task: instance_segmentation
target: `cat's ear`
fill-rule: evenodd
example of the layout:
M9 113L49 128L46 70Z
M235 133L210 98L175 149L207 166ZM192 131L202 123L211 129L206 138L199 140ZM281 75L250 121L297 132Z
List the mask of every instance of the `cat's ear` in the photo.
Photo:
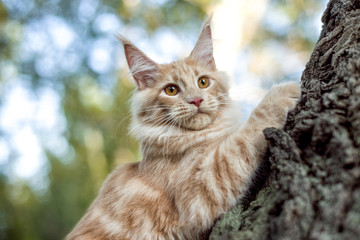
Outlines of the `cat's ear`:
M139 89L147 88L148 87L152 87L156 80L156 74L158 71L158 64L153 61L140 50L132 44L132 43L121 36L116 37L123 43L125 54L127 61L128 65L133 76Z
M213 52L213 46L211 30L210 24L211 20L211 15L205 22L197 42L193 50L190 55L191 56L189 57L194 59L200 63L208 67L212 70L216 70L215 59L214 61Z

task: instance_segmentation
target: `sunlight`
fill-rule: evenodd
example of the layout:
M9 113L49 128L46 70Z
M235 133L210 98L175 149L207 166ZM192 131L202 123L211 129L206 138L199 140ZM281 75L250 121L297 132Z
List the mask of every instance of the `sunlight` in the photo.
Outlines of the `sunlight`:
M214 54L219 68L231 73L233 72L237 65L236 60L240 50L244 48L254 36L256 30L259 22L264 13L267 4L267 0L242 1L234 0L224 0L213 10L214 14L213 19L213 36L215 44L215 50Z
M45 21L45 23L47 26L49 35L51 36L51 40L57 48L64 49L68 48L73 42L75 39L76 34L74 32L70 26L64 22L64 20L54 16L48 16Z
M30 180L37 175L46 176L46 157L44 151L44 147L50 150L54 150L53 152L60 157L68 153L67 142L62 135L66 126L64 117L60 114L60 99L57 93L53 90L49 88L43 88L36 97L26 87L18 82L13 82L8 88L1 110L0 127L7 137L7 144L0 144L0 148L6 148L6 150L1 150L2 153L0 159L4 156L10 157L5 153L9 151L9 144L14 147L16 153L13 168L13 172L8 172L9 175L14 174L18 177Z
M12 144L18 151L18 156L14 168L15 173L18 177L30 179L32 176L39 171L42 166L46 163L44 154L43 154L39 140L30 126L26 126L13 133Z
M108 38L102 38L94 41L91 46L89 50L90 51L89 56L88 62L91 69L96 72L102 74L100 73L105 73L109 71L109 70L113 68L112 64L113 60L110 52L112 48L112 44Z
M122 24L117 16L113 14L107 13L103 13L96 17L96 18L93 25L95 31L102 33L106 33L113 34L117 31L119 30L122 25Z
M97 7L98 9L99 1L97 0L81 0L79 5L78 6L78 18L83 22L87 22L93 18L96 13Z
M6 164L8 162L10 155L10 151L9 147L10 149L9 143L2 138L0 138L0 167L2 164Z

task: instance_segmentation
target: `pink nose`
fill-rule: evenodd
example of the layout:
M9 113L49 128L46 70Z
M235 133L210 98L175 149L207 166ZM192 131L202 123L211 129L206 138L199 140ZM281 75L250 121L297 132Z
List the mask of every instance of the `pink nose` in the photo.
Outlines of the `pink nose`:
M193 104L197 106L198 107L200 107L201 103L204 99L202 98L196 98L198 99L194 99L189 102L191 104Z

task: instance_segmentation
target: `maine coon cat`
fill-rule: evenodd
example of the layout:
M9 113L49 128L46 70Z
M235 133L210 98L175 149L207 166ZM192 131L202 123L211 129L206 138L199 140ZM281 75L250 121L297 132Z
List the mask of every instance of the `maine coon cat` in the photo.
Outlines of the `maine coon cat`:
M114 170L106 180L99 194L83 217L67 237L68 240L118 239L123 240L162 239L200 239L209 230L220 215L234 206L245 193L266 150L267 144L262 131L268 127L281 128L286 120L287 112L294 107L300 95L299 85L293 83L274 86L252 113L247 122L241 125L233 111L232 102L228 94L229 88L227 75L217 71L214 59L210 24L208 20L204 25L197 42L189 57L167 64L158 64L153 61L126 39L120 38L124 46L127 62L137 85L132 101L133 120L131 130L140 141L143 157L143 161L123 165Z

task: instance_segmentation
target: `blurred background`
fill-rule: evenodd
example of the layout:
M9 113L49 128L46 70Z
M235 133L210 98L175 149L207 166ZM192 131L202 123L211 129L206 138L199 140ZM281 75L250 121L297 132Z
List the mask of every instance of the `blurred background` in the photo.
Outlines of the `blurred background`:
M232 78L232 97L240 104L245 119L267 89L276 82L299 81L321 29L321 14L325 10L327 1L321 0L120 0L0 0L0 239L29 240L52 239L62 239L80 218L96 195L107 174L121 163L140 160L137 141L127 134L130 118L128 100L134 85L128 70L122 47L113 35L121 34L130 40L155 61L165 63L188 55L196 42L202 23L206 16L213 13L213 32L216 64L220 70L227 71Z

